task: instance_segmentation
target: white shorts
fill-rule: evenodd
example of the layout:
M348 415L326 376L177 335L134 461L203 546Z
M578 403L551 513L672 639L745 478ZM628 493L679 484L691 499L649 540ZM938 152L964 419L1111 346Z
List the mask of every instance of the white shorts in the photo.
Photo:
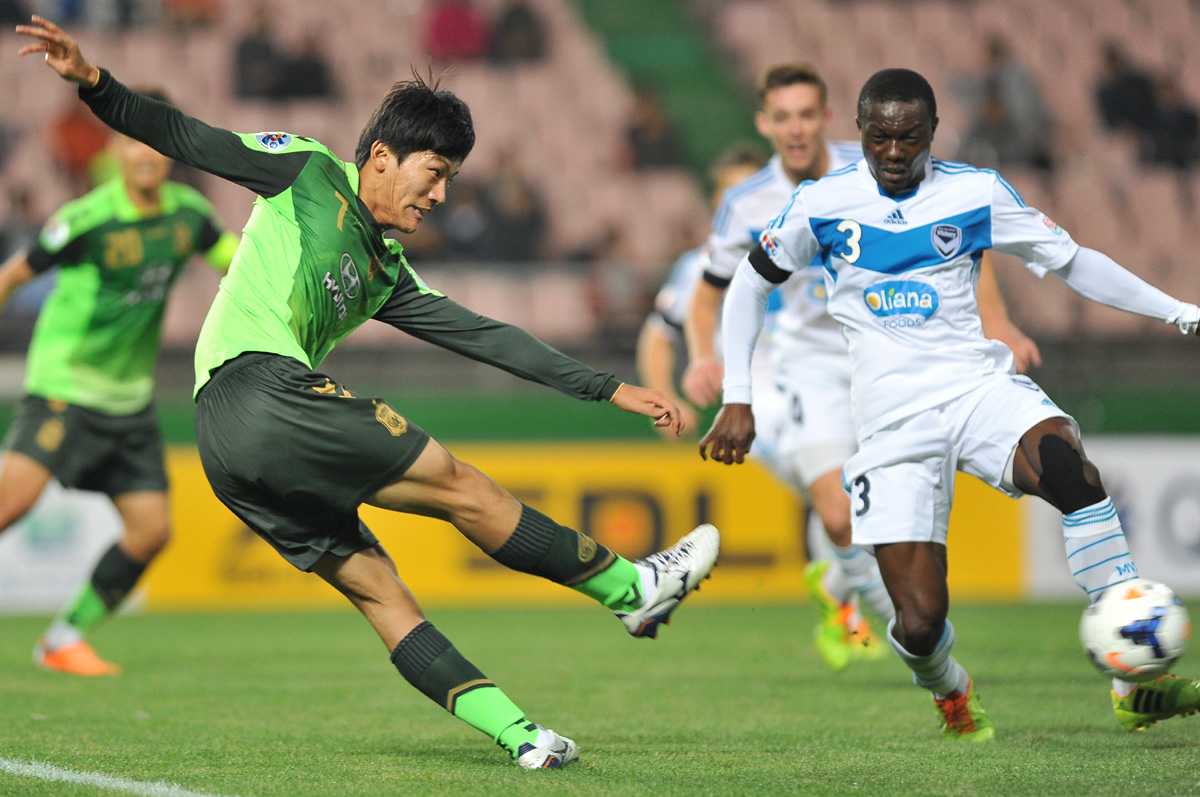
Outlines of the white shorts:
M818 478L832 471L839 471L856 450L856 436L851 407L848 363L845 371L811 368L795 372L779 372L772 397L775 404L775 427L777 456L790 470L796 482L805 489Z
M920 412L876 432L862 442L859 452L847 462L843 471L843 484L851 495L853 542L862 546L905 541L946 542L956 471L968 473L1012 497L1021 496L1005 469L1020 438L1037 423L1053 417L1069 417L1028 377L999 374L991 381L945 404Z

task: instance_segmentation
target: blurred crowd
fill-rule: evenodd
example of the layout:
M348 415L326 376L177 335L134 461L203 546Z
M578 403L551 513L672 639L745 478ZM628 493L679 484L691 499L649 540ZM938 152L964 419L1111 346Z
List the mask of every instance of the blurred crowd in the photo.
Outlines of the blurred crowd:
M630 343L668 263L634 263L628 238L638 234L631 226L606 219L585 243L555 245L552 230L563 207L546 196L545 181L558 178L531 170L536 160L510 149L475 165L454 183L449 203L403 243L416 263L555 261L576 264L586 280L587 305L600 336ZM348 69L318 25L282 34L277 21L289 9L285 0L255 0L238 8L237 25L229 24L232 0L0 0L0 21L11 26L36 12L73 27L119 36L124 31L161 30L164 35L184 37L215 28L230 30L228 98L290 107L343 101L362 77ZM984 58L979 69L948 76L945 97L968 111L953 157L984 167L1019 168L1050 175L1071 157L1072 139L1069 128L1045 99L1043 75L1022 62L1005 36L996 34L980 43ZM1117 41L1107 41L1092 88L1097 118L1113 138L1130 141L1143 165L1191 174L1200 155L1200 116L1178 74L1137 64ZM405 20L421 26L413 34L430 69L459 64L500 71L547 63L557 44L541 3L530 0L390 0L388 5L411 10ZM703 131L682 130L659 86L641 74L627 88L629 109L608 163L609 175L689 174L684 150L687 137ZM76 197L114 174L106 149L108 131L72 97L45 129L29 129L0 110L0 175L20 136L37 136L46 142L60 177ZM0 255L7 256L28 241L41 225L37 186L5 180L0 185ZM705 230L703 188L695 179L695 223L661 228L678 252L699 244ZM174 177L204 190L208 177L180 169ZM638 215L654 212L654 206L639 206ZM754 69L745 67L747 85Z

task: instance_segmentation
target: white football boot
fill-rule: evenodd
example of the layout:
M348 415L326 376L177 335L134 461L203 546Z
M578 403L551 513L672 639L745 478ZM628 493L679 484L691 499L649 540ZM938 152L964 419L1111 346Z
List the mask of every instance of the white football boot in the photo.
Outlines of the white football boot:
M559 769L578 758L579 750L578 746L574 741L538 724L538 735L534 744L526 742L520 746L515 763L525 769Z
M632 636L656 638L659 623L668 625L671 614L683 599L691 592L699 589L700 582L709 577L717 559L720 545L719 531L710 524L702 524L686 535L673 546L638 560L634 563L642 573L640 588L644 594L642 607L628 613L614 612L622 621Z

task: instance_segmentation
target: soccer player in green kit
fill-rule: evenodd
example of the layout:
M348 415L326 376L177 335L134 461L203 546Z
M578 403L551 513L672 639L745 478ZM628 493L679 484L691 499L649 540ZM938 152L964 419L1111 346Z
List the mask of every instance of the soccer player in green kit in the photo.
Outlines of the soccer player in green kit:
M123 524L123 536L103 553L79 595L67 605L38 642L33 657L45 669L85 676L117 675L121 668L100 658L83 637L118 607L171 536L163 444L151 404L153 379L166 300L175 279L198 252L222 272L229 267L238 237L224 230L208 202L193 189L167 180L172 161L140 142L115 133L111 144L121 175L56 211L34 243L0 267L0 308L15 288L48 268L59 266L57 284L39 315L28 356L24 398L6 438L0 466L0 532L8 528L33 506L53 475L65 486L104 492L114 503Z
M475 314L426 286L409 267L398 242L384 236L388 230L413 233L429 210L446 200L446 189L475 143L469 110L455 95L417 79L392 85L361 134L354 163L344 163L318 142L284 133L239 134L215 128L128 89L83 59L73 38L42 17L16 31L36 38L20 54L43 53L49 67L80 86L80 96L104 122L172 157L248 187L259 195L231 267L205 322L197 347L197 442L205 471L218 497L294 566L317 574L344 594L370 620L402 677L453 714L488 735L525 769L559 768L579 756L576 743L526 719L524 713L429 622L399 577L392 559L356 515L360 503L446 520L500 564L569 586L612 610L633 636L651 636L715 565L720 537L713 526L702 525L665 550L633 563L518 501L472 466L458 460L381 398L362 397L315 369L337 342L372 317L417 337L585 400L603 400L681 432L678 408L660 393L618 381L556 351L519 329Z

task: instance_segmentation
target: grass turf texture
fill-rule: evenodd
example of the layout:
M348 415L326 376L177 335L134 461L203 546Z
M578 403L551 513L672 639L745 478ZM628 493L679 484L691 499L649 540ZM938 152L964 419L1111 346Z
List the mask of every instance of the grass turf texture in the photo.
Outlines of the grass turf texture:
M833 675L820 665L809 641L815 614L811 606L747 608L685 607L657 642L628 639L618 622L597 609L432 611L431 619L535 720L577 739L582 759L561 772L525 772L510 764L497 746L431 704L398 676L366 622L352 612L307 614L147 615L121 617L92 637L100 652L126 667L118 679L85 680L36 671L28 655L45 619L0 616L0 757L225 795L554 794L602 795L745 794L1188 794L1200 792L1200 716L1166 721L1143 733L1125 734L1112 716L1106 681L1083 660L1076 634L1080 605L1066 604L955 607L960 659L971 671L999 731L994 745L968 746L940 740L933 705L893 656ZM107 789L45 782L0 772L0 795L112 795ZM1176 668L1182 675L1200 675L1196 654L1190 650Z

